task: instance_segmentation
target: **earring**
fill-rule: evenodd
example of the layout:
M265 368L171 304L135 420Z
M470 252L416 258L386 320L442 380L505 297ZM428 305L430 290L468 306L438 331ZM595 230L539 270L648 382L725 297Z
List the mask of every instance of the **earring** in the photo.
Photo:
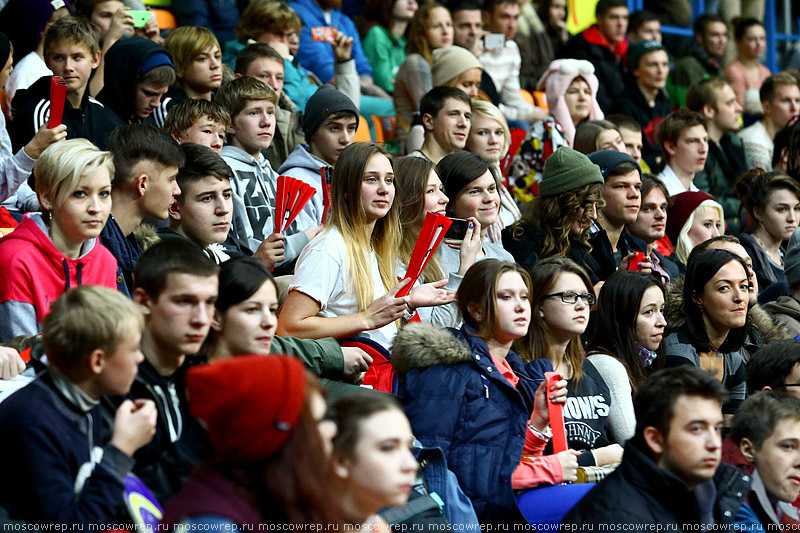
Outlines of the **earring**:
M540 310L539 313L540 318L544 319L544 315L543 311Z

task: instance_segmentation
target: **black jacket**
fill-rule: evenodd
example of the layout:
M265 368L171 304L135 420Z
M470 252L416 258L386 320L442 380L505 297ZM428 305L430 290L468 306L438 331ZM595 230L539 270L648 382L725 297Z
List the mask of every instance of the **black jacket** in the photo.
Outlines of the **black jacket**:
M723 135L719 143L709 140L707 160L703 170L695 175L694 182L698 188L707 192L715 197L717 202L723 206L727 227L727 233L736 235L740 234L739 206L740 202L735 189L735 185L740 175L748 170L742 139L736 134L729 132Z
M616 271L619 265L615 258L611 244L607 236L606 230L596 224L597 231L592 234L589 241L592 247L591 256L594 262L591 267L598 279L603 281ZM620 260L624 258L632 252L646 252L646 244L640 239L624 231L620 235L617 247L620 254Z
M651 168L656 168L661 156L661 151L655 139L656 125L672 111L672 104L665 91L659 91L656 98L654 107L650 107L644 95L633 78L629 77L624 94L616 99L611 108L610 112L626 115L636 120L642 128L642 137L643 141L642 156Z
M680 530L685 525L689 526L688 531L697 530L697 525L702 523L702 513L694 493L676 476L658 467L638 446L644 446L634 437L626 446L621 464L613 473L585 496L567 514L562 523L582 526L608 524L629 524L633 525L650 524L664 525L664 530ZM727 464L720 464L713 479L707 483L713 484L717 494L713 511L715 524L732 524L737 511L748 491L751 481L750 476Z
M504 248L514 257L515 261L528 270L542 259L540 254L544 238L540 229L530 222L521 221L516 224L505 228L502 232L502 243ZM570 249L567 257L573 260L581 266L587 268L593 283L600 281L593 273L598 266L589 254L589 248L578 240L570 238Z
M112 416L119 404L125 399L149 399L154 401L158 411L158 416L155 435L150 443L137 451L134 457L136 462L133 471L155 495L163 506L183 486L193 469L212 456L212 450L205 429L190 415L186 401L184 380L186 371L190 366L207 362L207 357L200 355L186 356L184 364L170 377L161 376L147 359L142 362L130 392L126 397L117 397L104 402L105 416Z
M138 123L143 120L134 116L135 110L134 106L136 85L140 70L146 59L154 54L161 53L169 54L163 47L148 39L141 37L132 37L118 40L107 52L105 62L104 86L96 98L104 105L114 111L121 121Z
M584 38L584 34L580 33L569 39L559 52L559 58L568 58L589 60L594 66L599 83L597 99L599 105L604 112L608 111L615 99L623 94L625 90L625 82L622 69L619 60L611 50L605 46L590 43Z
M43 76L27 89L17 91L12 102L13 118L9 125L9 133L12 139L13 151L16 152L31 140L42 125L49 120L50 110L50 76ZM108 138L111 132L122 123L114 112L89 95L88 86L82 100L80 109L73 108L67 98L61 123L67 125L67 139L86 138L102 150L106 149Z

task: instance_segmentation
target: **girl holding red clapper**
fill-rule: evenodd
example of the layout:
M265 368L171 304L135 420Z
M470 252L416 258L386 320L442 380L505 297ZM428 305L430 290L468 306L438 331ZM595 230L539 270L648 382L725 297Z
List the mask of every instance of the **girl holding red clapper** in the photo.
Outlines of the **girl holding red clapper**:
M532 488L531 480L554 483L575 479L577 462L566 475L562 475L558 457L538 457L547 443L546 430L549 420L547 396L556 403L565 403L567 381L561 380L549 392L545 384L536 384L527 374L523 360L511 348L513 343L526 335L531 320L531 281L527 272L514 263L488 259L474 265L466 274L457 294L458 306L465 324L460 330L445 330L426 324L410 324L401 331L392 349L392 362L396 375L400 376L401 396L415 435L424 445L442 448L449 467L456 475L461 487L471 500L479 520L485 524L525 523L515 500L514 489Z
M588 325L591 308L596 300L595 292L586 271L569 258L548 258L536 264L531 271L533 290L530 298L534 319L527 335L515 344L515 348L525 360L530 361L527 367L530 376L536 381L544 380L544 372L554 371L568 379L569 398L564 412L568 446L581 452L577 459L580 466L601 466L619 463L622 456L622 447L610 441L606 429L611 403L608 387L593 364L586 360L581 338Z
M331 185L331 214L322 232L307 245L299 256L289 291L278 321L278 334L306 338L365 336L389 349L397 331L396 322L407 314L407 305L418 307L448 303L453 300L450 291L439 290L446 284L445 280L416 287L409 296L397 299L396 295L409 281L397 282L396 264L399 258L399 243L401 239L400 206L396 193L394 168L388 152L373 143L354 143L343 150L334 168Z
M446 196L436 166L430 160L416 157L401 157L394 161L398 181L404 190L400 220L403 231L403 237L400 247L400 259L403 266L408 265L426 216L429 212L445 214L450 199ZM476 256L481 249L481 226L475 217L469 217L465 238L460 243L458 271L452 274L444 272L440 262L441 252L437 251L427 264L421 276L421 282L448 279L445 289L457 290L466 271L474 264ZM421 320L444 326L458 326L458 319L455 304L418 309Z

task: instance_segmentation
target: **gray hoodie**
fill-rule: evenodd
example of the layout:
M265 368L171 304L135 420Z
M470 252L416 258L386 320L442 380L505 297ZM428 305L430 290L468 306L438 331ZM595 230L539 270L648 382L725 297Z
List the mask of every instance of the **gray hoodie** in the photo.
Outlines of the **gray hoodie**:
M274 230L273 214L275 207L277 183L277 175L264 157L259 154L258 160L237 147L228 144L222 148L221 156L234 172L234 178L231 182L233 197L233 218L231 232L236 233L236 239L249 255L254 254L260 245ZM296 220L286 232L284 263L290 262L296 258L308 242L305 233L297 228Z
M325 167L332 169L333 167L310 153L310 147L306 144L299 144L294 149L278 170L279 175L285 175L302 181L315 188L316 194L310 199L296 219L296 223L299 231L304 231L309 228L323 224L322 216L324 209L321 169Z

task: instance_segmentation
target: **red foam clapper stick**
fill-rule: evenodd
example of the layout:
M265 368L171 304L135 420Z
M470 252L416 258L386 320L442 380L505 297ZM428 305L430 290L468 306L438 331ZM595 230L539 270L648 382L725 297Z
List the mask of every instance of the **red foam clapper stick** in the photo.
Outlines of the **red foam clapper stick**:
M550 399L551 389L553 385L562 379L557 372L545 372L547 400L550 423L552 433L553 453L559 453L568 449L565 424L563 412L563 404L553 404Z
M292 223L306 204L315 193L315 189L309 185L299 180L297 181L298 188L298 193L293 205L290 206L290 210L286 216L286 219L284 225L284 230L289 228Z
M323 208L322 223L325 224L331 203L331 194L330 190L332 171L330 167L321 167L320 169L323 200Z
M397 298L403 297L409 294L412 288L436 250L453 221L442 214L428 213L424 221L423 226L411 256L407 269L406 276L402 279L412 279L409 283L397 293Z
M50 110L48 128L51 129L61 124L62 120L65 103L66 89L66 83L60 76L51 76L50 95Z
M292 179L285 176L279 176L277 179L277 185L274 216L274 233L281 233L287 201L287 180Z

